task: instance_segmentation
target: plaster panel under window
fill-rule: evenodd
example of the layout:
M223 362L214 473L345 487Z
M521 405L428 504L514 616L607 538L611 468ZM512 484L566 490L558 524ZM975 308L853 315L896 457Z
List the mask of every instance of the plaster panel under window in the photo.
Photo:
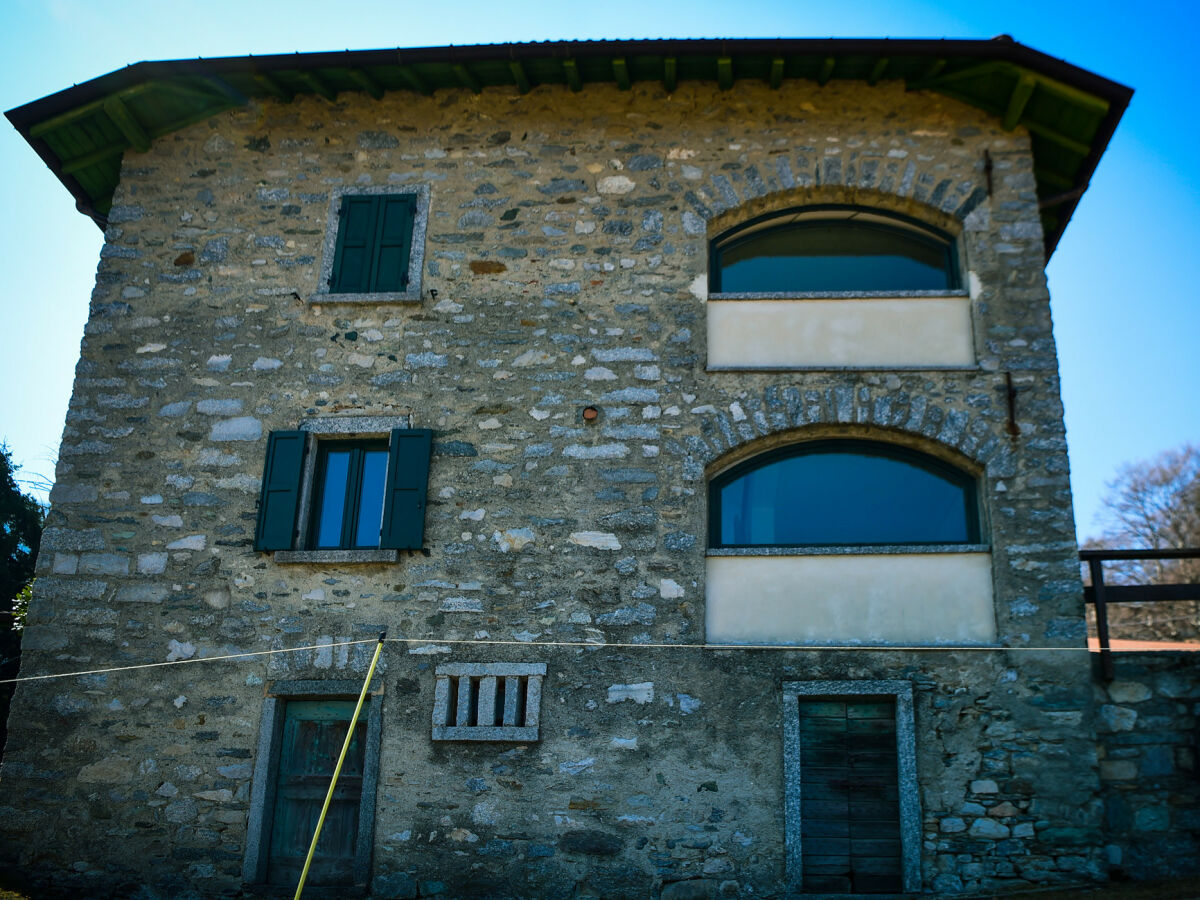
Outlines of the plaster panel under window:
M709 643L760 644L835 644L968 645L993 643L996 637L990 552L908 552L786 555L710 555L707 561L706 636Z
M708 365L710 369L849 367L963 367L975 364L971 325L970 299L966 296L772 299L720 299L719 294L707 303Z

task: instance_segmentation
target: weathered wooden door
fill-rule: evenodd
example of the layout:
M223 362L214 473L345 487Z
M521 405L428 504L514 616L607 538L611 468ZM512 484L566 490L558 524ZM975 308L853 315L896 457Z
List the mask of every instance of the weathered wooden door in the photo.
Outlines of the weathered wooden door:
M801 838L803 891L822 893L899 893L902 889L902 865L895 704L893 697L854 697L800 700L801 784Z
M295 885L298 880L356 702L348 700L288 700L278 764L270 846L268 880L275 884ZM353 883L354 862L357 849L367 724L367 704L363 707L338 783L306 883L314 885L344 885Z

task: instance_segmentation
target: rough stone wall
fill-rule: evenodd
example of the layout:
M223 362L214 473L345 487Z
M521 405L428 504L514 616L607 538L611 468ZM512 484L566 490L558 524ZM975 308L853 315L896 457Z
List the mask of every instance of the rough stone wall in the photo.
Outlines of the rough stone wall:
M1200 675L1193 652L1157 652L1153 653L1122 653L1114 655L1116 678L1110 683L1096 685L1100 706L1097 724L1101 783L1103 792L1108 861L1115 870L1140 881L1200 873L1200 782L1197 778L1200 699Z
M98 272L25 639L26 673L70 671L370 639L381 629L412 642L389 644L382 671L384 722L374 861L378 897L489 892L503 896L648 896L665 884L695 880L686 890L770 896L784 890L780 684L800 679L914 679L926 888L950 891L1103 877L1090 693L1057 374L1028 141L974 109L894 85L786 83L782 89L685 85L669 97L658 88L463 92L255 104L158 140L147 154L127 156ZM886 435L958 453L980 472L1002 650L705 652L703 643L706 471L754 443L834 430ZM16 694L0 815L7 860L96 892L144 882L163 892L233 893L239 889L261 698L273 679L362 675L371 644L24 683ZM961 229L979 365L970 371L705 372L707 238L745 215L791 205L858 199ZM424 555L385 566L279 565L251 548L266 434L316 415L404 415L435 432ZM422 304L384 306L313 305L332 185L430 185ZM434 664L446 660L547 662L540 744L444 746L429 741ZM1010 436L1004 373L1016 384L1016 437ZM983 150L995 161L993 196L984 189ZM580 419L585 405L602 410L594 426Z

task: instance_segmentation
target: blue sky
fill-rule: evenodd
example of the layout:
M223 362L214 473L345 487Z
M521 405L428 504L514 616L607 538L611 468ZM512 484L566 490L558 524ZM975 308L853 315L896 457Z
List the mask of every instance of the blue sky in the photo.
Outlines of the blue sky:
M1190 65L1200 18L1199 5L1177 0L1124 3L1011 2L1000 4L884 0L858 3L680 0L608 0L600 5L551 2L338 3L211 0L201 4L124 0L3 0L0 10L0 107L6 110L138 60L529 40L680 37L930 37L987 38L1005 32L1025 44L1135 88L1137 93L1048 269L1061 366L1077 523L1081 537L1099 532L1095 518L1104 487L1119 465L1200 438L1200 191L1191 161L1200 140L1200 108ZM0 204L7 214L0 222L0 258L7 288L0 304L0 434L27 476L52 476L101 241L101 232L74 210L72 198L7 122L0 124Z

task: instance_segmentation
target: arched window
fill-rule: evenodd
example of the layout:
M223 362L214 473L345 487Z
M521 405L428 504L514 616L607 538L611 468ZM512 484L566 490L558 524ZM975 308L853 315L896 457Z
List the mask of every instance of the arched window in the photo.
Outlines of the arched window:
M848 206L815 206L763 217L743 224L719 237L712 245L710 292L725 294L777 294L814 292L859 293L959 290L960 281L953 237L906 216Z
M803 443L759 455L719 475L710 484L709 511L709 545L714 548L978 544L981 538L975 478L934 457L892 444L860 440L828 440Z

